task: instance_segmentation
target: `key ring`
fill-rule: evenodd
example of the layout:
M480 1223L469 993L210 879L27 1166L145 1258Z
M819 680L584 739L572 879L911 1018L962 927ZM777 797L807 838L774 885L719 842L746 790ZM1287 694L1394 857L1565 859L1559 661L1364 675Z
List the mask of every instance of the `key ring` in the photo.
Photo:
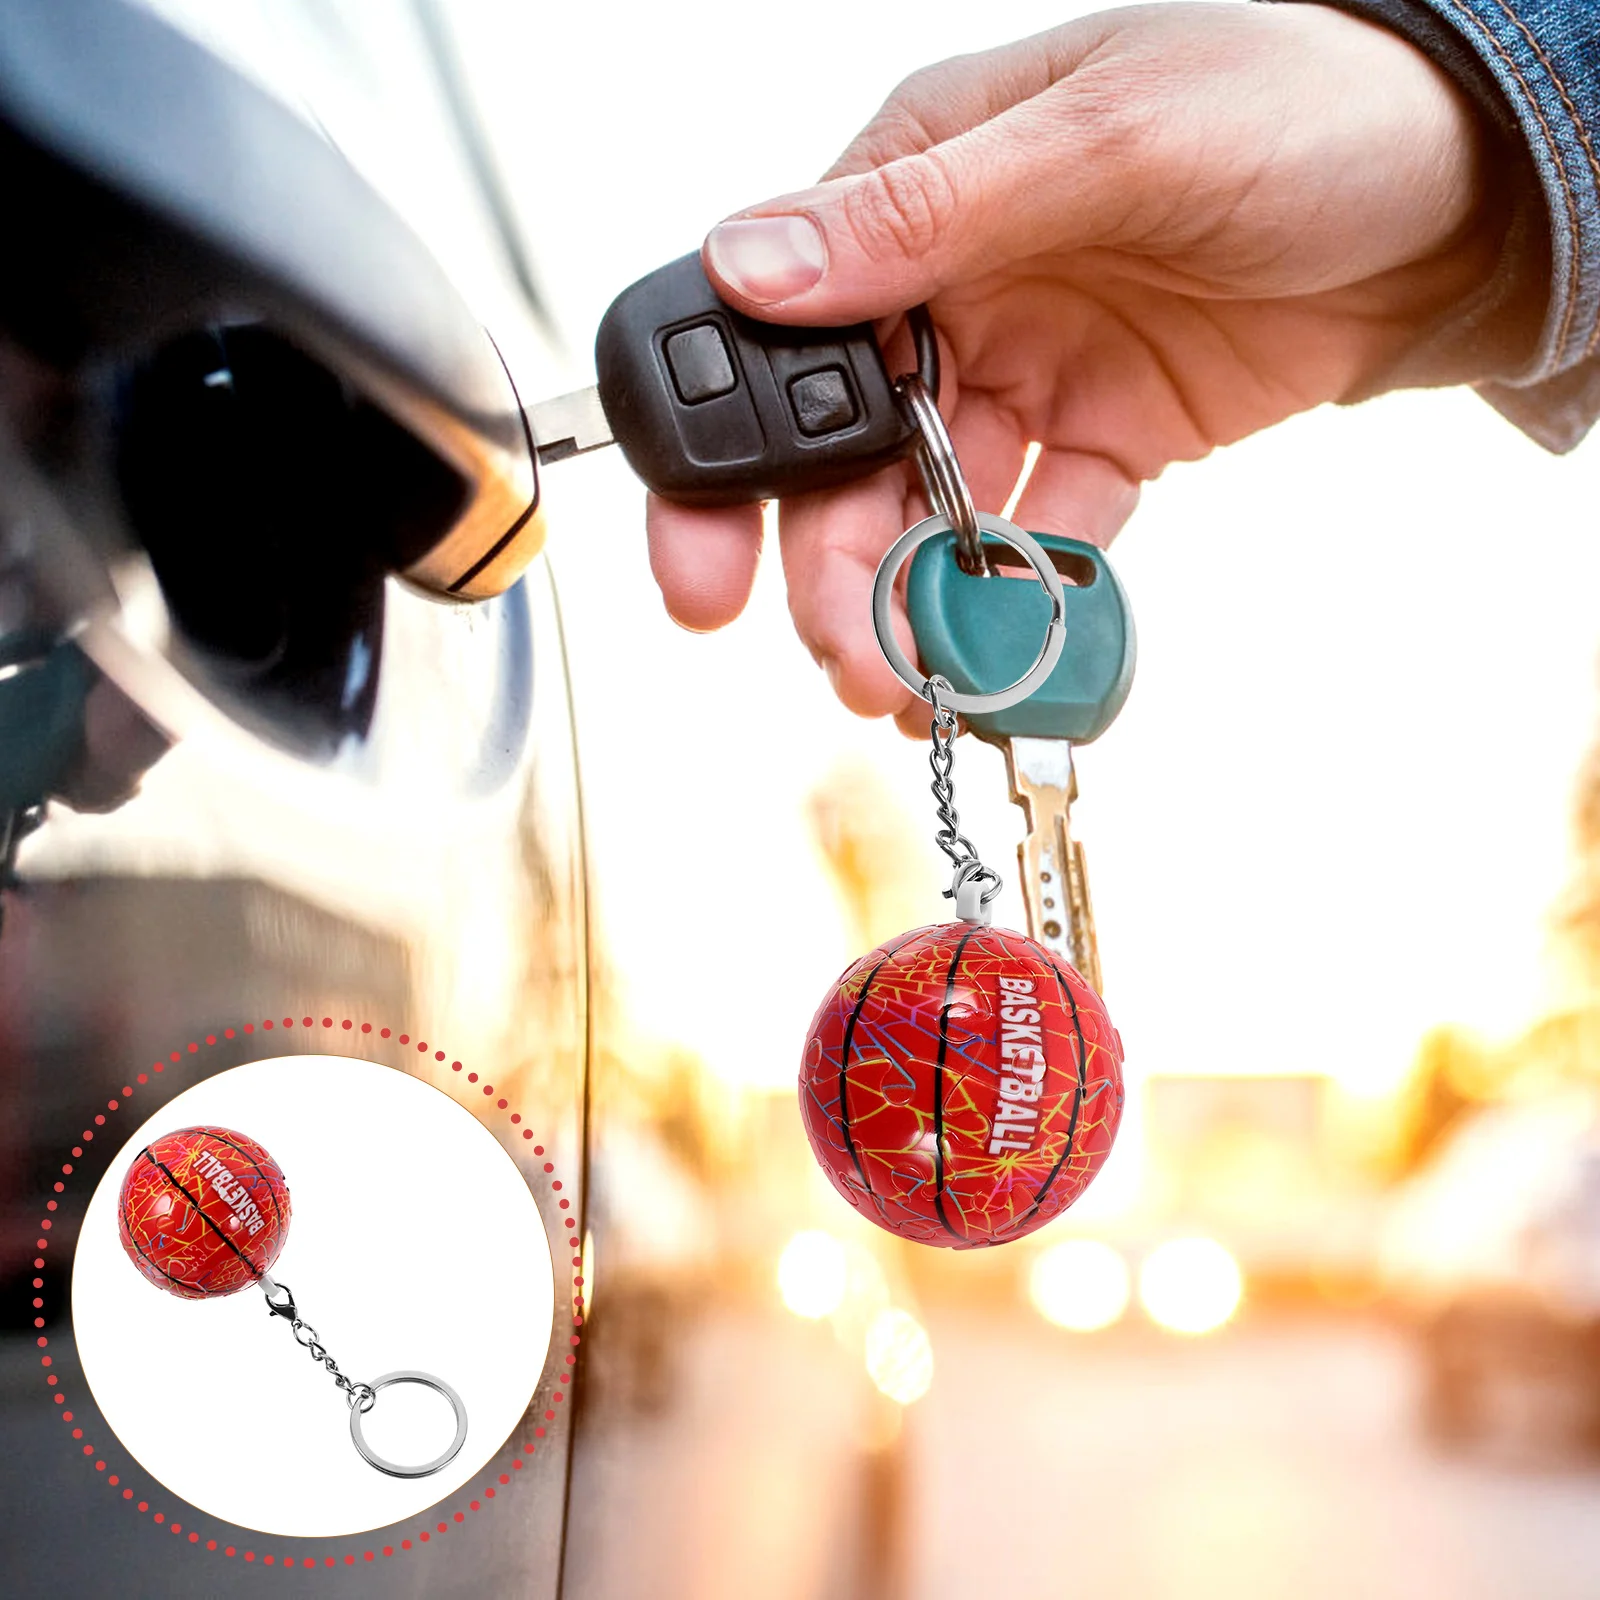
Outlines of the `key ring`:
M941 413L928 386L920 374L907 374L895 380L896 395L919 434L915 457L929 504L934 514L945 518L956 533L959 564L970 576L986 571L981 542L981 525Z
M464 1404L455 1390L441 1379L419 1371L397 1371L382 1376L365 1386L370 1391L371 1401L364 1406L351 1399L350 1422L351 1436L356 1448L369 1465L390 1476L405 1479L421 1478L438 1471L450 1462L460 1451L467 1435L467 1419ZM376 1400L377 1394L389 1385L411 1383L431 1389L445 1397L452 1406L456 1419L456 1430L452 1442L442 1454L427 1463L411 1466L393 1463L378 1455L365 1440L362 1429L362 1418Z
M1035 662L1025 675L1009 687L989 694L940 692L941 704L956 712L971 713L1004 709L1025 700L1048 678L1060 658L1065 642L1064 612L1065 602L1061 579L1047 553L1028 533L1000 517L976 513L977 527L998 538L1025 558L1050 598L1052 610L1044 641ZM891 606L895 580L902 565L922 543L953 528L952 520L937 513L915 524L888 550L877 569L872 596L873 625L881 650L900 679L922 697L929 698L928 681L915 667L900 645L891 625Z
M916 371L934 401L938 400L941 389L941 361L936 332L927 304L919 304L906 312L906 322L912 337L917 364Z
M981 531L972 499L937 403L941 385L941 367L936 333L926 305L918 305L906 314L917 357L917 371L895 380L894 390L901 407L918 435L915 455L925 494L934 513L948 518L957 535L957 561L962 570L972 576L987 570L981 547Z
M337 1387L344 1391L351 1416L351 1435L356 1448L369 1465L393 1477L409 1479L427 1476L447 1465L459 1453L467 1435L468 1422L464 1403L458 1393L439 1377L413 1370L391 1373L369 1383L348 1378L327 1353L315 1329L302 1319L290 1287L264 1271L257 1280L270 1313L290 1322L292 1335L334 1378ZM451 1445L434 1460L413 1467L394 1463L378 1455L363 1438L362 1418L374 1408L379 1391L394 1383L414 1383L434 1390L449 1401L456 1417L456 1431Z

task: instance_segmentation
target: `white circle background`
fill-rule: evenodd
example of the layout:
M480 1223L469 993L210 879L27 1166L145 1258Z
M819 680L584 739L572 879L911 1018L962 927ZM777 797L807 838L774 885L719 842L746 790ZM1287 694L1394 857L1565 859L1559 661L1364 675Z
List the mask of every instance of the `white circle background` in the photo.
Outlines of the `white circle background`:
M85 1377L110 1427L147 1472L200 1510L241 1526L281 1536L346 1536L411 1517L445 1498L481 1470L517 1425L532 1397L548 1349L554 1296L554 1269L538 1208L522 1175L491 1132L448 1096L401 1071L342 1056L292 1056L232 1068L181 1093L145 1122L118 1153L87 1207L73 1269L72 1324ZM287 1241L274 1269L343 1371L358 1380L418 1368L445 1379L465 1401L470 1427L462 1453L440 1473L416 1481L391 1478L366 1465L353 1447L345 1398L253 1288L214 1301L183 1301L150 1285L128 1260L117 1236L116 1206L124 1173L139 1151L165 1131L205 1123L227 1126L260 1141L284 1170L294 1208ZM455 1422L442 1396L405 1384L387 1389L363 1423L369 1442L391 1460L424 1461L443 1451Z

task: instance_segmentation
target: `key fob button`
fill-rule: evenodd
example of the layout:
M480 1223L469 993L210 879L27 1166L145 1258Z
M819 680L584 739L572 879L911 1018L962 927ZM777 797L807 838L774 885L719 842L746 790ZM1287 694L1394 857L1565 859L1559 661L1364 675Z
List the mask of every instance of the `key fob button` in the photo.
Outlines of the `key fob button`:
M737 386L735 374L722 332L714 322L706 322L673 333L665 341L664 352L678 395L686 405L696 405L731 392Z
M790 401L798 427L803 434L813 437L835 432L855 424L857 411L847 378L840 367L831 366L791 379L788 387Z
M861 479L904 457L915 444L915 431L901 412L871 324L826 328L783 326L748 318L719 301L696 253L672 262L622 292L608 309L596 336L597 394L611 433L633 469L653 491L678 503L703 506L749 504Z

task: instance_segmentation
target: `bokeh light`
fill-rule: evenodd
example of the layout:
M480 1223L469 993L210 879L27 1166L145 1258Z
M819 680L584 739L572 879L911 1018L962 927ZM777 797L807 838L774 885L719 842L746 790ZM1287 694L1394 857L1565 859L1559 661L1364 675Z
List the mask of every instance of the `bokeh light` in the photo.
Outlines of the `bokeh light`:
M921 1323L906 1310L891 1308L879 1313L868 1327L865 1342L866 1364L869 1375L879 1391L900 1405L910 1405L927 1393L932 1381L934 1366L931 1342Z
M806 1230L795 1233L781 1252L777 1274L780 1293L786 1308L798 1315L811 1319L819 1319L835 1312L844 1300L848 1282L848 1261L843 1243L821 1230Z
M1219 1328L1234 1315L1243 1296L1243 1275L1237 1262L1225 1247L1211 1238L1198 1237L1169 1240L1152 1251L1140 1267L1139 1298L1153 1321L1169 1331L1186 1334L1204 1334Z
M1075 1331L1088 1332L1108 1327L1122 1318L1131 1296L1130 1272L1122 1256L1110 1245L1094 1239L1070 1239L1048 1247L1033 1262L1029 1277L1029 1297L1040 1314L1055 1325Z

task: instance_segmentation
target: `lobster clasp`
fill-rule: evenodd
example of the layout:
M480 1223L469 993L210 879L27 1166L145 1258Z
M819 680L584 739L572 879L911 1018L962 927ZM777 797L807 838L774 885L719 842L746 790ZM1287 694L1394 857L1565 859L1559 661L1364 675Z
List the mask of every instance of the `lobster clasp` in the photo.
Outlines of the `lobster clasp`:
M259 1283L264 1295L270 1312L292 1321L297 1317L297 1311L293 1295L288 1286L277 1282L264 1272L260 1277Z

